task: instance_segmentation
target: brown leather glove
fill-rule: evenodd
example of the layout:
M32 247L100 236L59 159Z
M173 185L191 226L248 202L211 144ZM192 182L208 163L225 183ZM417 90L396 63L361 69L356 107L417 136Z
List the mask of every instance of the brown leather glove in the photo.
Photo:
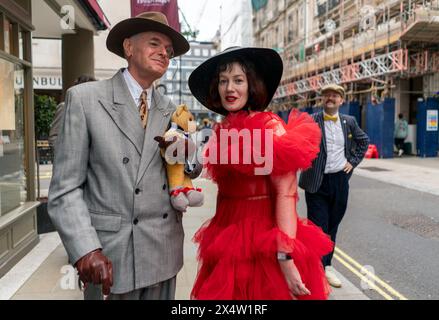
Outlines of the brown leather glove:
M102 250L98 249L89 253L76 262L75 266L78 271L80 282L81 280L84 284L91 283L97 285L102 284L102 291L104 295L109 295L113 284L113 276L112 263L107 257L102 254Z

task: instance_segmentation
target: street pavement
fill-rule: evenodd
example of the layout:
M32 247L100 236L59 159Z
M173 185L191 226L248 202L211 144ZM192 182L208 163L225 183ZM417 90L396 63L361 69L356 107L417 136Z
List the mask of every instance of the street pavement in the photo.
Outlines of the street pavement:
M422 192L356 175L350 180L350 200L346 214L339 228L337 247L346 255L339 254L334 260L334 266L357 286L361 287L361 280L350 269L360 270L349 259L355 260L360 266L365 266L382 282L374 281L381 290L364 290L367 296L374 300L379 299L439 300L439 244L439 197L426 192ZM347 267L341 263L347 263Z
M74 276L75 272L69 267L65 251L56 233L42 235L39 245L15 266L10 272L0 279L0 300L11 299L41 299L45 300L74 299L82 299L82 293L78 290ZM351 198L347 213L356 211L359 203L368 196L370 180L375 184L372 188L376 193L369 198L372 204L377 194L393 196L399 192L409 199L414 196L402 192L416 192L418 196L424 197L427 193L432 202L438 201L436 190L439 190L439 158L423 159L413 157L392 159L366 159L355 172L351 185ZM332 291L330 300L354 300L383 299L384 295L375 292L386 292L387 296L395 299L412 297L409 291L402 290L405 277L396 282L405 295L389 295L393 291L381 283L381 274L385 278L390 274L395 273L395 260L381 266L376 259L370 260L376 250L374 246L361 245L361 238L356 242L351 240L359 233L348 233L354 226L362 225L361 221L350 219L348 213L341 230L338 243L340 247L336 253L335 266L343 282L343 287ZM205 205L201 208L193 208L186 213L183 221L186 234L184 248L184 267L178 275L176 299L186 300L190 298L190 292L197 270L196 247L192 240L195 231L214 214L216 186L204 179L197 179L196 184L205 190L206 198ZM41 195L47 194L50 177L51 166L42 166ZM367 268L361 269L362 264L356 265L357 260L377 267L379 272L376 280ZM298 210L301 217L306 214L303 192L300 190ZM391 234L385 239L380 239L380 246L385 247L395 235ZM377 206L373 209L376 214L385 208L379 206L379 202L375 201ZM404 252L401 247L391 247L392 250L399 250L403 256ZM422 271L414 268L411 272L415 276ZM365 228L376 228L376 225L363 224ZM422 253L422 242L415 246ZM406 239L404 243L410 245L413 239ZM379 257L389 252L381 251ZM363 213L351 216L361 217ZM431 268L431 275L437 269ZM374 290L370 288L378 283ZM390 188L400 188L396 191ZM420 295L413 295L415 299ZM401 203L409 208L408 204Z
M355 171L355 174L364 177L381 181L387 183L400 186L404 188L415 190L439 196L439 157L433 158L420 158L412 156L389 159L365 159Z

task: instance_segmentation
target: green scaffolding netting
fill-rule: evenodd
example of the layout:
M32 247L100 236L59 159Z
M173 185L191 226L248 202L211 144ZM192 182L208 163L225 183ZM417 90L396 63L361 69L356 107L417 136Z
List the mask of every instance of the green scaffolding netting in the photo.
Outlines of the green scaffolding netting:
M257 11L266 6L268 1L269 0L252 0L252 4L253 10Z

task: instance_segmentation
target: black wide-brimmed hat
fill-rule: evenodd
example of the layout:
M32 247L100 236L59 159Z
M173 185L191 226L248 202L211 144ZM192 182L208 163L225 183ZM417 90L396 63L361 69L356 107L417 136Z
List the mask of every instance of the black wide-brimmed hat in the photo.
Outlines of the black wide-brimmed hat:
M142 32L152 31L161 33L167 35L172 41L174 53L174 57L182 55L189 51L190 45L183 35L178 32L171 27L170 27L166 17L163 13L150 11L140 14L134 18L130 18L122 21L115 25L111 30L108 36L106 43L108 50L123 58L124 58L124 51L123 44L124 40Z
M189 88L198 101L207 108L217 113L225 115L228 112L222 107L219 108L208 104L207 102L212 79L216 76L218 65L225 61L235 58L246 61L250 61L255 66L256 72L265 84L267 91L267 101L265 105L258 106L258 110L263 110L267 108L277 89L283 73L283 63L281 58L275 50L266 48L242 47L234 47L227 49L204 62L193 71L189 78Z

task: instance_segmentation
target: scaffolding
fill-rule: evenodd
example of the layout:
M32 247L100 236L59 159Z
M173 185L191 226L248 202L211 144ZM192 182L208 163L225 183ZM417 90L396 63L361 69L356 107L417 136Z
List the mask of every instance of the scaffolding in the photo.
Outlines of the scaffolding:
M381 55L375 57L351 64L301 80L296 81L286 85L280 86L274 98L281 98L286 96L305 93L311 91L317 91L326 85L333 84L340 84L362 80L370 78L371 79L384 75L395 73L400 73L408 69L408 61L407 50L400 49L396 51Z
M317 92L324 85L333 83L342 84L354 83L374 85L376 82L384 84L383 88L390 87L389 83L395 77L411 77L439 71L439 1L395 0L382 0L368 1L374 5L365 5L366 1L340 0L317 3L317 20L320 30L323 23L333 18L334 23L331 30L323 34L319 31L314 31L313 41L309 42L304 49L306 53L304 61L299 61L291 44L284 52L283 57L286 68L281 84L274 98L279 99L297 95L299 98L308 99L308 93Z

